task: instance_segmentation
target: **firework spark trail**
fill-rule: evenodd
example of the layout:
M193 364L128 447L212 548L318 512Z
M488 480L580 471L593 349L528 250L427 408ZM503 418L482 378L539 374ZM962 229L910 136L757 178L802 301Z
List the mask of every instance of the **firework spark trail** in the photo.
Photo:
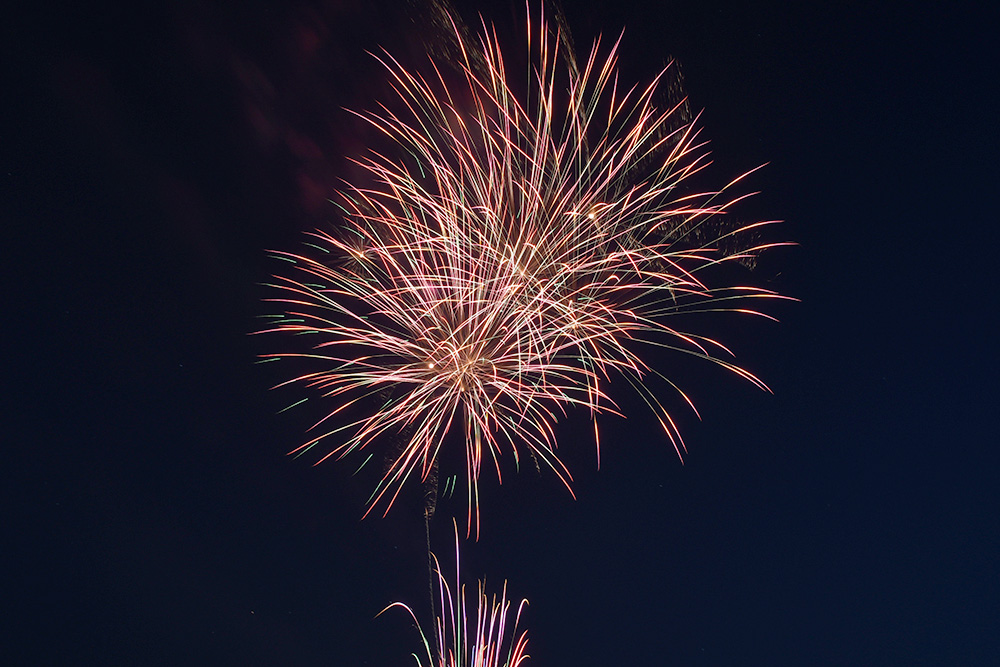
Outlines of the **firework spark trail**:
M504 582L500 595L487 596L485 580L479 580L474 604L470 604L465 586L462 582L457 531L456 526L456 566L454 583L450 584L442 571L437 558L432 555L437 584L436 606L438 611L433 623L433 630L430 637L423 631L412 608L401 602L393 603L379 614L397 607L405 610L416 624L427 661L413 653L418 667L517 667L527 660L527 632L519 629L522 614L529 602L523 598L515 609L507 596L507 583Z
M381 437L406 432L408 441L369 499L369 510L382 501L387 511L410 476L427 476L449 431L460 430L465 439L470 533L474 517L478 534L478 481L487 463L501 475L500 458L508 451L517 462L523 448L550 466L569 489L572 477L556 455L555 423L574 406L590 412L599 444L595 415L619 411L603 387L612 376L624 376L655 414L680 457L686 450L673 418L645 382L651 376L660 377L694 407L677 385L641 361L637 343L651 344L709 360L766 389L760 380L728 360L732 353L720 342L670 326L671 317L681 313L730 311L769 317L745 305L750 300L783 298L772 291L741 285L708 286L699 276L718 265L754 256L776 243L728 253L718 249L722 241L772 223L760 222L701 241L708 221L725 213L743 197L726 195L744 176L715 191L681 194L679 188L709 163L692 122L670 131L677 108L657 109L653 99L665 71L646 87L619 88L616 43L605 54L598 39L581 71L560 53L560 40L541 17L535 28L529 16L529 79L524 89L508 73L497 36L484 25L480 46L464 45L457 75L432 59L428 75L408 71L387 53L379 57L398 96L397 106L383 105L377 113L358 114L384 133L401 159L376 152L358 162L372 178L369 188L352 187L342 196L346 225L342 234L313 233L320 258L278 252L299 269L298 277L275 277L284 311L266 330L313 335L318 339L311 353L265 355L308 358L318 369L288 381L314 387L336 406L314 427L318 434L295 451L301 453L330 438L340 438L323 459L366 449ZM378 400L384 404L350 423L337 425L335 420Z

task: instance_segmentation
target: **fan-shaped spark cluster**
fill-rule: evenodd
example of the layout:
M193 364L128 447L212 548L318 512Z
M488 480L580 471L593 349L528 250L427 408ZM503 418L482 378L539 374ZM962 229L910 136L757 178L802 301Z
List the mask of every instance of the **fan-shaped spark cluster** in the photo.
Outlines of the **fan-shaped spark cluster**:
M437 581L435 605L438 611L430 638L423 630L412 608L401 602L394 603L381 612L396 608L404 609L411 617L420 635L427 661L414 654L417 667L517 667L527 660L527 632L519 629L520 619L529 602L523 598L515 609L507 596L506 581L499 595L489 596L486 592L486 582L480 579L474 601L471 605L466 588L462 582L457 535L456 530L456 568L454 584L450 585L442 571L437 558L433 557L433 570Z

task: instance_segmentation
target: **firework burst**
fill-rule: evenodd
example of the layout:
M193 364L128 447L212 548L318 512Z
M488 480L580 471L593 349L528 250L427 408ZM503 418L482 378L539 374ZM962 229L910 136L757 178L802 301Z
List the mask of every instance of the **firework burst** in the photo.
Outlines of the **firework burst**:
M349 187L341 198L345 223L338 233L314 232L309 254L277 253L296 266L292 274L275 276L282 310L264 330L311 335L316 342L309 352L265 356L308 358L311 370L288 381L317 389L331 406L297 454L324 442L326 459L369 449L378 440L403 439L369 501L369 511L381 502L387 512L407 479L428 477L450 432L465 441L470 530L478 521L478 480L486 463L501 475L500 457L529 455L551 468L569 489L572 477L556 455L555 423L574 408L592 417L599 450L596 415L620 412L605 388L610 377L624 377L652 409L679 456L685 447L671 416L647 385L652 376L683 392L638 356L645 343L707 359L766 389L762 382L730 361L732 355L723 344L672 325L679 313L729 311L761 315L749 302L781 296L750 286L705 284L704 273L719 264L746 260L770 246L732 243L770 222L729 229L715 223L740 198L728 194L742 177L712 192L693 192L685 185L709 163L693 122L678 122L679 105L659 107L657 92L670 68L645 87L620 86L616 67L618 43L603 49L598 39L581 68L543 17L528 20L527 77L510 75L496 33L484 26L479 45L468 44L455 27L462 53L457 63L432 61L424 74L411 72L386 53L379 57L398 96L395 102L361 116L386 137L391 148L358 161L370 177L368 187Z
M391 605L381 613L393 608L403 608L413 620L420 635L426 661L414 653L418 667L517 667L527 660L527 632L519 629L522 614L529 602L523 598L515 609L507 596L507 585L505 581L500 595L487 596L485 580L479 580L473 605L469 603L466 587L461 581L457 529L456 530L456 567L454 583L450 584L442 572L437 558L433 556L433 570L437 583L435 602L438 611L430 638L423 630L412 608L400 601Z

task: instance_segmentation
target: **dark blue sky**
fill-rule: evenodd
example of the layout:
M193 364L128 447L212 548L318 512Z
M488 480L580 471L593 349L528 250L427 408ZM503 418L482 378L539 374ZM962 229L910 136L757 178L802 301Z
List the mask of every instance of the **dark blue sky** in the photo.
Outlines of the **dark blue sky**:
M998 511L996 281L998 152L995 11L904 3L783 7L783 3L593 2L565 3L578 48L626 27L621 68L632 80L649 78L670 54L679 58L721 178L769 161L750 185L762 191L741 213L787 220L781 234L801 246L772 254L759 270L760 280L803 301L779 308L780 325L730 321L714 324L744 364L774 388L770 396L711 368L677 367L705 421L675 405L690 452L683 467L641 409L606 432L599 473L587 433L567 428L562 449L578 481L573 502L551 475L521 474L499 488L486 483L483 538L463 555L470 578L483 574L529 600L530 665L837 665L990 664L1000 662L1000 521ZM223 3L169 2L151 11L130 5L52 10L38 3L4 25L3 260L7 344L4 458L4 654L23 665L92 664L403 665L420 646L402 614L372 618L392 600L425 604L424 530L417 502L388 518L359 521L370 479L351 477L352 464L314 467L283 455L301 441L308 415L276 412L288 401L267 388L280 378L253 360L273 342L250 337L272 263L265 248L295 249L302 231L337 219L322 200L364 145L356 124L340 107L364 108L386 90L365 50L383 44L406 56L420 47L404 11L389 4L257 1L232 10ZM432 530L436 551L451 553L447 512L462 508L445 502ZM499 2L483 11L510 22L509 5Z

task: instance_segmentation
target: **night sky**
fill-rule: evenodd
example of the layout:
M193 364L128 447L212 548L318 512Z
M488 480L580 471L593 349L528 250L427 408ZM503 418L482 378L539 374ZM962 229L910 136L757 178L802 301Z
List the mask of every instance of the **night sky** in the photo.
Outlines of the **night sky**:
M747 219L781 218L780 238L800 245L767 255L752 279L802 301L773 307L780 324L729 317L706 325L773 389L773 396L709 365L663 360L700 409L702 421L668 395L690 451L682 465L647 410L626 403L629 420L608 422L598 472L587 422L561 427L561 451L576 478L574 501L552 474L529 469L483 485L483 537L462 547L465 572L528 599L529 665L1000 665L1000 604L996 314L998 140L995 30L1000 13L954 5L754 2L564 2L579 52L600 32L613 38L625 27L621 69L626 80L647 81L671 55L681 62L692 107L699 110L719 181L766 162L747 185L760 193L738 211ZM415 63L423 47L403 2L167 2L152 10L131 4L56 9L32 2L3 25L2 243L5 315L3 651L7 665L406 665L420 639L403 613L375 614L398 599L426 616L427 566L420 494L406 496L386 519L360 517L377 469L352 476L357 460L312 467L313 459L287 457L311 423L309 410L281 412L296 394L268 389L286 376L254 359L282 341L247 335L260 326L266 279L278 268L266 249L297 250L307 229L337 224L337 211L325 201L365 149L365 129L342 108L369 109L388 92L377 63L364 52L383 45ZM459 3L470 25L480 10L508 33L511 51L520 50L516 2ZM449 568L454 544L449 515L465 516L461 500L442 501L430 537Z

